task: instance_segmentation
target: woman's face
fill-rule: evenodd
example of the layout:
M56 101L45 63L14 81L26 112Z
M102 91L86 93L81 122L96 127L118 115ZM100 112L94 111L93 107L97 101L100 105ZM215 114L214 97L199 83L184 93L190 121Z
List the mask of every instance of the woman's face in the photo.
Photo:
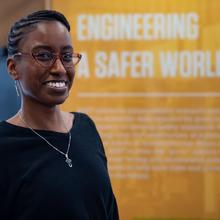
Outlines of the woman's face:
M32 53L36 54L40 57L38 61L42 59L47 58L48 54L57 54L61 56L65 56L72 53L73 51L70 34L66 28L62 23L55 21L46 21L38 23L34 29L26 34L19 44L19 51L24 54L16 58L16 70L18 78L23 95L23 102L38 102L44 105L50 106L54 106L63 103L69 95L69 91L72 85L74 77L74 67L65 67L59 57L52 65L43 66L33 58Z

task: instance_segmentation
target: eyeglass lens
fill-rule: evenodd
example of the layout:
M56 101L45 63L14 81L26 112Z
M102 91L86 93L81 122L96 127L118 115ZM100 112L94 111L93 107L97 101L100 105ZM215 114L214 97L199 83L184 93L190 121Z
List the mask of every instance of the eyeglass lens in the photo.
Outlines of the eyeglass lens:
M52 66L55 62L57 58L59 58L64 66L65 67L73 67L80 61L81 55L70 52L65 52L61 54L57 55L49 51L43 50L41 51L40 51L32 53L33 56L36 61L41 65L48 67Z

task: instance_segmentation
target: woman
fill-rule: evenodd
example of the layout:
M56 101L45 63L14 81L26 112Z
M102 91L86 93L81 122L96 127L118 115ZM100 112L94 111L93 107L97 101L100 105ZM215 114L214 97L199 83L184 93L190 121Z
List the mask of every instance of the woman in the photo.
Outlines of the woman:
M59 107L67 98L72 85L75 73L75 65L80 61L81 55L74 52L71 41L69 23L61 13L49 10L43 10L31 14L21 19L12 26L8 39L8 58L7 62L8 70L16 84L17 91L22 99L21 110L13 117L0 123L0 171L1 175L0 188L0 219L27 220L43 219L58 220L119 220L116 201L112 190L107 168L106 158L101 140L93 122L87 115L80 113L70 113L61 111Z

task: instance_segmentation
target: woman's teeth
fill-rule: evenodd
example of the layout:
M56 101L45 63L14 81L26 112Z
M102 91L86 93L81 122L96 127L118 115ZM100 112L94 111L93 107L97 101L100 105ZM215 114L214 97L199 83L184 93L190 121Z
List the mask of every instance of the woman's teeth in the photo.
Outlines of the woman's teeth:
M62 88L66 86L65 82L49 82L48 81L47 86L55 88Z

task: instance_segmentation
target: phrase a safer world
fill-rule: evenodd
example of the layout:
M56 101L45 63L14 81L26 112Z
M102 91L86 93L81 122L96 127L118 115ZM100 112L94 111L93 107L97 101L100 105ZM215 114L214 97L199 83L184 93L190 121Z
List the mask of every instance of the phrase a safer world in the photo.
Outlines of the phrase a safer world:
M164 51L159 49L155 50L150 50L144 46L146 42L169 41L187 41L196 42L200 37L200 15L195 12L189 12L185 13L136 13L126 14L120 13L80 14L77 16L76 23L77 30L76 37L79 42L91 44L91 49L89 46L86 50L81 51L82 59L78 66L77 75L80 78L88 78L93 77L100 78L150 78L159 77L166 78L170 77L195 78L211 78L220 77L220 50L203 50L199 48L196 50L189 49L176 50L172 49ZM114 47L115 42L124 42L121 45L127 42L126 47L128 49ZM98 50L100 45L102 49L106 43L112 47L107 46L105 50ZM143 49L140 50L136 49L135 45Z
M209 51L203 51L199 50L195 51L189 51L186 50L182 51L160 51L156 52L148 51L120 51L122 52L114 51L96 51L93 56L88 56L88 52L82 51L82 59L77 70L77 78L88 78L92 76L98 78L152 78L156 77L169 78L179 77L186 78L211 78L220 77L220 50L215 52Z

